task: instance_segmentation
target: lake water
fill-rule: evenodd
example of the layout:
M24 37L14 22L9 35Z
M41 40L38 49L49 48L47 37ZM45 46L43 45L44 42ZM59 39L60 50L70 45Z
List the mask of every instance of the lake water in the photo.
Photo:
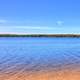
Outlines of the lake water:
M66 68L75 66L76 67L80 67L80 38L34 38L36 37L32 38L7 38L3 37L5 38L0 38L0 72L7 72L7 71L9 72L18 70L25 71L37 71L44 70L53 69L53 70Z

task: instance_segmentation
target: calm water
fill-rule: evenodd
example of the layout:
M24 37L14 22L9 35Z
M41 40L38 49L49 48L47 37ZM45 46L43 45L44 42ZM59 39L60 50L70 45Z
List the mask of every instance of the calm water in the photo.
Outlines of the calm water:
M26 71L30 71L37 70L35 71L39 70L50 69L56 70L54 69L60 69L64 67L67 67L65 68L72 66L79 66L80 68L80 38L0 38L0 71L4 72L9 71L17 70Z

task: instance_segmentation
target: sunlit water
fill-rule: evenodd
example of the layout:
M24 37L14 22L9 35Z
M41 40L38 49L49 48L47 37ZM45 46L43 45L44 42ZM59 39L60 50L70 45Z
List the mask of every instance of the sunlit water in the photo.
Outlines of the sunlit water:
M65 68L72 66L80 67L80 38L37 38L33 37L35 38L0 38L0 72L15 71L15 70L30 71L35 71L44 70L53 69L53 70Z

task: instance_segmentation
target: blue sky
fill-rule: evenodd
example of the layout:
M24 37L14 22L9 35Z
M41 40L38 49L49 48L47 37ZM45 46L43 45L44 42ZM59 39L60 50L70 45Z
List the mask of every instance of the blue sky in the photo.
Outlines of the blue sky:
M80 33L80 0L0 0L0 33Z

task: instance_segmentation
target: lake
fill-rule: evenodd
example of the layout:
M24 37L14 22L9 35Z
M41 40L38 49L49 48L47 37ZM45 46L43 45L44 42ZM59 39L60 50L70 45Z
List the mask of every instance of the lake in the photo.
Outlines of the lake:
M32 72L37 71L46 70L50 70L50 69L54 71L56 70L60 70L64 68L64 69L67 68L75 68L73 67L79 68L80 66L80 38L67 38L69 37L63 38L37 38L35 37L31 38L25 37L27 38L19 38L15 37L15 38L10 37L6 38L8 37L2 37L4 38L0 38L0 72L2 73L6 73L10 72L9 73L13 71L19 71L23 72L32 71Z

